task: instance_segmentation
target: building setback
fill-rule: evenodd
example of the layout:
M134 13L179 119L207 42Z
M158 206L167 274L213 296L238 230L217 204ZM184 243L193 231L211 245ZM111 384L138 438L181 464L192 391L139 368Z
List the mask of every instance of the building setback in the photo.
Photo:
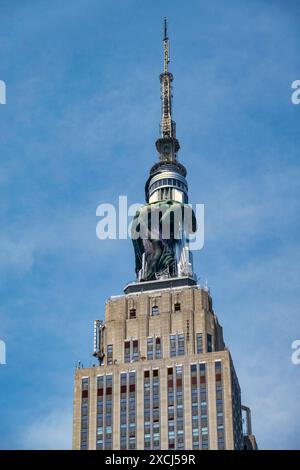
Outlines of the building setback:
M170 237L163 238L161 228L165 215L182 213L188 202L188 189L185 167L177 160L177 153L180 147L176 135L176 127L172 117L172 74L168 71L169 57L169 41L165 19L163 44L164 48L164 69L160 76L162 100L161 134L155 143L160 160L152 166L145 188L146 203L135 216L135 227L139 230L146 222L148 237L133 238L136 267L136 282L126 285L123 295L110 297L106 303L105 321L96 320L94 334L94 355L100 364L89 368L75 368L73 432L73 449L143 449L148 450L179 449L256 449L256 442L251 430L250 409L241 405L241 392L229 349L225 346L222 328L213 309L212 298L208 288L200 286L193 271L192 256L189 249L189 233L184 222L177 226L173 219L169 219ZM159 223L147 225L150 211L158 211L160 215ZM244 412L246 416L244 431L242 416ZM177 229L181 233L180 237L173 236ZM191 226L195 225L193 213Z

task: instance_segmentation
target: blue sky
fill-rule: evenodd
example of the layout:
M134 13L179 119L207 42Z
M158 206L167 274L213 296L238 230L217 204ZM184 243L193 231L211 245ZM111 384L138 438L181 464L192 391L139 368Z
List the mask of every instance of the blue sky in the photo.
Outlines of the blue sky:
M205 246L194 255L196 273L203 281L207 278L213 297L215 310L224 329L225 339L231 350L242 390L243 402L252 408L253 426L260 448L300 448L299 425L300 366L291 364L291 342L300 338L299 311L299 127L300 107L291 104L291 83L299 78L300 6L298 1L199 0L181 1L96 0L36 1L0 0L0 77L7 85L7 104L0 106L0 337L7 344L7 365L0 365L0 446L4 449L71 448L72 393L74 364L79 358L87 367L91 362L93 319L103 317L105 301L110 295L121 294L125 284L134 278L134 257L130 241L99 241L96 237L96 206L102 202L116 203L119 195L128 195L129 202L143 202L145 181L150 167L157 158L155 147L160 117L159 76L162 66L161 34L163 16L168 15L171 41L171 70L174 74L174 115L181 147L179 158L187 167L191 202L205 203Z

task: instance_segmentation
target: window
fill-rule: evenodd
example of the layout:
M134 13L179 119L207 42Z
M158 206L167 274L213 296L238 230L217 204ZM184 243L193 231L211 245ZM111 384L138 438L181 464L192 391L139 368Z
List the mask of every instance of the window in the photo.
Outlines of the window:
M155 305L156 306L152 306L152 316L156 316L159 315L159 307Z
M176 335L170 335L170 357L172 357L176 356L177 351L176 350Z
M132 360L133 362L138 361L139 357L138 344L138 340L133 340L132 343Z
M207 352L212 352L212 336L211 334L207 334Z
M124 362L126 363L130 362L130 341L125 341L124 346Z
M217 420L217 429L218 449L220 450L225 449L224 423L223 400L223 396L222 373L222 365L221 361L215 361L215 372L216 394L216 398Z
M113 364L113 345L107 345L107 364L109 365Z
M131 449L135 449L136 445L136 376L134 371L128 373L126 372L120 374L120 443L120 447L122 450Z
M155 357L156 359L160 359L161 357L161 339L160 337L156 337L155 340Z
M139 357L139 353L138 340L126 340L124 343L124 361L125 363L134 362L138 361Z
M160 390L159 369L154 369L151 374L149 370L144 372L144 449L160 449Z
M170 357L173 357L179 355L184 355L185 353L185 347L184 334L182 333L178 334L178 333L175 335L170 335Z
M147 337L147 360L152 360L153 358L153 337L149 337L148 339Z
M191 366L191 395L192 419L193 449L208 449L208 424L207 401L206 376L206 363L200 363L199 365L193 364Z
M175 313L176 311L180 311L181 309L181 305L178 301L176 304L175 302L174 309Z
M129 318L131 319L135 319L136 317L136 310L135 308L131 308L129 314Z
M203 351L203 342L202 333L197 333L197 337L196 335L197 341L197 353L202 353Z
M101 450L104 449L112 449L112 435L113 415L112 411L113 393L113 379L111 374L104 376L97 376L97 408L96 425L97 423L96 432L96 448ZM104 403L105 405L105 414L104 411Z
M184 355L185 353L184 336L183 334L178 334L178 355Z
M82 395L81 404L81 437L80 448L83 449L88 449L88 443L89 421L88 417L89 403L89 378L83 378L82 381L81 386L82 390L81 395Z

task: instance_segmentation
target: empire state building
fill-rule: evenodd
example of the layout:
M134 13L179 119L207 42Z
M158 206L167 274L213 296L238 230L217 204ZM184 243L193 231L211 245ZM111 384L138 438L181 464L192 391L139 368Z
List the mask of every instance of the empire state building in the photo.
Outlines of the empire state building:
M172 88L173 76L169 69L169 38L165 19L163 41L163 70L160 76L162 111L160 135L156 142L158 158L151 169L145 187L145 203L135 215L132 226L132 241L134 250L136 281L125 286L123 295L111 296L106 302L105 319L94 321L94 355L98 363L91 368L75 368L73 432L73 449L125 450L130 449L152 450L227 449L256 449L256 441L252 433L250 409L241 403L241 391L229 349L224 342L222 328L215 313L209 289L198 284L194 271L189 237L195 230L197 223L194 213L188 204L187 170L178 160L179 142L176 136L176 125L172 118ZM188 224L182 217L188 218Z

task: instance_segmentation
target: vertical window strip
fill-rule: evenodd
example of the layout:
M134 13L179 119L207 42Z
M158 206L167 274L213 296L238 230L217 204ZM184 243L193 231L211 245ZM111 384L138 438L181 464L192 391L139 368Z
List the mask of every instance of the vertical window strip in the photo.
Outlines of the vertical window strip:
M152 418L153 440L153 450L160 450L160 384L159 369L153 369L152 372Z
M215 373L216 395L216 401L217 423L217 431L218 449L221 450L225 449L225 436L224 413L224 400L222 370L222 365L221 361L215 361Z
M127 390L127 373L121 373L120 376L120 449L122 450L126 450L127 448L127 429L128 425L127 420L127 410L128 408L127 403L128 399Z
M112 365L113 363L113 345L111 344L109 345L107 345L107 363L108 365Z
M104 389L105 385L104 380L104 376L98 376L97 379L97 416L96 439L96 450L100 450L104 449L104 394L105 396Z
M147 360L153 360L154 357L153 352L153 337L148 337L147 340Z
M192 364L190 367L191 389L191 404L192 426L192 443L193 449L197 450L200 448L199 446L200 442L199 425L200 416L199 418L200 408L198 398L198 381L197 364Z
M209 449L209 434L208 421L207 398L207 388L206 367L206 363L191 364L191 395L192 417L192 435L193 449Z
M185 449L184 436L184 408L183 404L184 402L183 381L183 366L175 366L176 378L176 449L181 450Z
M97 407L96 446L96 450L112 450L113 444L113 378L111 374L104 376L97 376Z
M150 370L146 370L144 373L144 450L148 450L152 449L152 439L151 406L151 387Z
M161 359L162 355L161 342L161 338L159 337L148 337L147 340L147 360L160 359Z
M80 447L81 450L87 450L88 448L89 425L89 378L83 378L81 384L81 424Z
M128 412L129 430L129 438L128 447L130 451L136 449L136 372L132 370L129 374L129 408Z
M139 359L139 341L136 339L132 340L128 340L124 341L124 362L126 363L133 362L137 362Z
M155 340L155 359L161 359L162 356L161 339L160 337L156 337Z
M176 344L177 340L176 339L176 335L170 335L170 357L175 357L177 354L176 348Z
M202 333L197 333L196 340L197 338L197 353L202 353L203 351L203 337Z
M175 437L175 418L174 395L174 372L173 367L167 367L167 382L168 404L168 449L175 449L176 442Z
M183 366L175 366L175 368L169 367L167 379L168 385L168 448L181 450L185 448L184 437L184 408L183 404L184 400L183 391Z
M136 449L136 371L132 371L128 373L126 372L120 374L120 450L131 450Z
M106 450L112 450L113 445L113 426L112 428L113 420L113 375L106 375L105 398L105 439L104 446Z
M182 333L177 333L174 335L170 335L169 340L170 338L170 357L185 355L185 345L184 334Z
M209 438L208 415L208 407L207 386L207 382L206 363L199 363L199 389L200 415L199 413L200 423L201 439L200 441L201 449L206 450L209 448Z
M211 334L207 334L207 352L212 352L212 336Z

